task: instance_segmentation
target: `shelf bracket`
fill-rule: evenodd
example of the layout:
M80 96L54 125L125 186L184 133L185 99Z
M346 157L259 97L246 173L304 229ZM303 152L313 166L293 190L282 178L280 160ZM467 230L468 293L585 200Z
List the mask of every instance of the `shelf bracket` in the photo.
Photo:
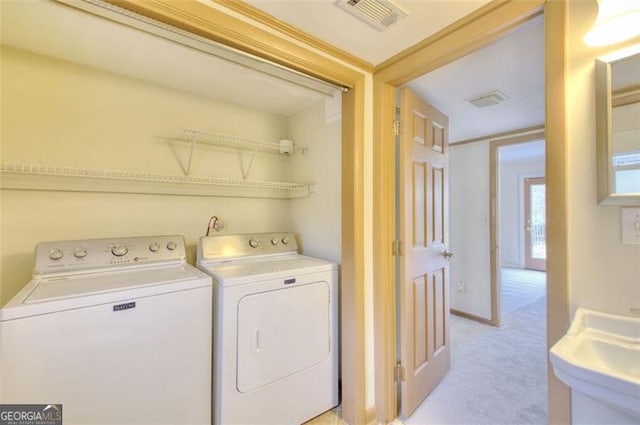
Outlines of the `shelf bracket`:
M188 177L190 175L193 157L195 146L198 141L196 136L183 131L183 132L180 136L175 138L171 137L162 138L167 140L170 149L178 163L181 169L183 174ZM183 154L177 150L175 142L179 141L189 143L190 147L186 164L182 158Z
M241 157L241 166L243 178L245 180L247 180L253 165L255 157L259 149L259 145L256 144L255 148L252 152L251 158L247 167L245 168L242 163L242 152L239 152L239 153Z
M190 175L192 160L194 150L195 146L195 138L192 138L191 140L191 144L188 162L185 172L185 175L188 176Z

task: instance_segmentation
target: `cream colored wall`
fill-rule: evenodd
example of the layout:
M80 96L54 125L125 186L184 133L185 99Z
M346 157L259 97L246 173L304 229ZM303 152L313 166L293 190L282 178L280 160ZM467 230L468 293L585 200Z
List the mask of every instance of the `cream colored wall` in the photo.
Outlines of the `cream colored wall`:
M500 192L499 196L500 208L499 214L500 222L499 226L500 238L500 258L502 266L524 268L524 231L522 225L524 218L524 179L534 177L544 177L545 160L535 160L533 161L522 161L500 164Z
M568 143L567 147L569 196L568 224L569 228L569 272L570 302L573 313L578 306L616 314L629 315L631 307L640 307L640 245L622 245L620 241L620 208L598 206L596 195L595 118L594 58L617 49L613 47L595 49L585 46L582 37L595 19L597 9L594 2L571 0L569 6L568 72L567 89ZM574 396L572 402L572 412L589 411L590 401L586 397ZM592 422L593 417L581 422L581 416L574 416L574 423Z
M450 238L451 238L450 249L454 254L450 267L451 308L487 319L491 319L490 274L490 264L489 239L490 235L489 222L490 213L489 206L489 141L458 145L451 145L449 152ZM461 280L466 286L466 293L458 293L455 286Z
M30 279L35 244L42 241L111 237L138 235L177 234L184 235L188 248L188 261L193 264L197 239L204 234L209 217L213 214L230 218L227 222L229 232L263 232L278 228L285 228L288 224L288 201L276 200L257 201L250 199L124 194L86 193L2 190L0 194L2 201L2 272L3 303L9 300ZM259 215L255 214L256 209L260 211Z
M2 149L5 162L31 163L98 168L117 168L176 174L182 174L180 164L165 137L177 137L184 128L216 132L229 135L270 140L279 140L287 135L287 120L283 116L256 111L169 88L22 51L4 47L2 51L4 121ZM222 151L201 146L196 151L191 174L242 178L238 153L233 150ZM263 159L255 162L254 173L249 177L278 180L286 177L286 167L276 166L285 163L285 158L265 154ZM179 160L186 162L189 144L176 145Z
M630 307L640 307L640 245L621 245L620 208L599 206L596 197L596 168L594 60L597 56L616 50L616 48L589 48L581 40L595 18L596 8L589 2L573 0L569 4L568 77L568 120L569 128L568 135L569 221L570 300L572 309L583 307L619 314L629 314Z
M2 48L2 130L1 146L3 162L149 171L180 175L180 165L163 137L176 135L184 128L193 128L240 136L276 140L287 137L288 121L286 117L248 109L112 74L8 48ZM1 302L5 302L27 282L31 274L34 246L39 241L158 234L183 234L189 246L189 260L193 262L195 242L205 231L209 217L215 214L226 220L226 232L234 233L267 231L288 228L290 215L289 201L209 197L4 190L0 190L2 265L0 274ZM200 148L195 154L192 175L207 175L237 178L241 176L238 152ZM253 177L281 181L287 174L288 158L264 155L256 159ZM177 154L186 160L186 149L180 147Z
M291 229L299 236L304 254L340 263L341 251L341 123L339 119L329 123L325 121L325 102L319 102L315 106L296 115L289 120L289 136L295 143L296 148L292 158L291 181L314 182L315 190L311 196L291 200Z

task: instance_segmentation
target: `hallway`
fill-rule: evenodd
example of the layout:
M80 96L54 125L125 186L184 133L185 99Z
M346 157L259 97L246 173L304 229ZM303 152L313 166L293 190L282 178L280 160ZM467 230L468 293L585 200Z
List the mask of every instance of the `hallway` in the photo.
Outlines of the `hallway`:
M546 402L546 318L545 273L525 270L504 268L502 272L501 286L502 326L498 328L451 315L452 349L452 368L442 382L420 406L412 416L404 421L407 425L430 424L478 424L497 425L542 424L547 423Z

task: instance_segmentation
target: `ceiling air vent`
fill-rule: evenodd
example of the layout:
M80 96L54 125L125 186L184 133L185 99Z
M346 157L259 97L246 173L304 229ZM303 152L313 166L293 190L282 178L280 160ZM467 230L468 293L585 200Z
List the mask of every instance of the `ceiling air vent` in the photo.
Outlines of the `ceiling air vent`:
M481 108L499 104L510 98L498 90L493 90L495 91L488 92L474 98L466 100L476 107Z
M396 4L388 0L338 0L337 5L351 14L371 25L380 31L384 31L389 27L394 24L400 19L407 16L408 12Z

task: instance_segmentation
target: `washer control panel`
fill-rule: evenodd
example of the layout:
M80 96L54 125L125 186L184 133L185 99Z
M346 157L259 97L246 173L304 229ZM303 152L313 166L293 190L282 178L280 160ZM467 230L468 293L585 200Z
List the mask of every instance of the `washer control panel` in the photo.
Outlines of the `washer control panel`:
M34 275L53 273L71 272L95 269L100 269L168 262L186 262L186 254L184 238L178 235L171 236L134 237L126 238L98 239L50 242L42 242L36 246L36 255L34 271Z
M291 252L298 252L298 247L294 233L280 232L278 233L244 234L236 235L221 235L201 237L198 252L199 259L214 260L247 256L273 254Z

